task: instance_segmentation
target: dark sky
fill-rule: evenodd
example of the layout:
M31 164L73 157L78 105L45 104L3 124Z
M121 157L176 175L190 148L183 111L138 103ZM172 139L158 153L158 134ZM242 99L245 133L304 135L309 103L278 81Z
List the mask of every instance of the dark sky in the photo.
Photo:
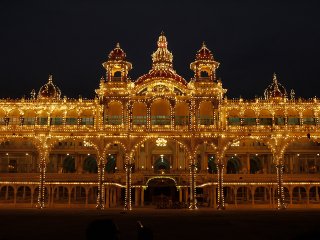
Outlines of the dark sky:
M55 83L60 87L63 95L76 98L80 95L92 98L101 78L105 73L101 63L106 60L108 54L118 41L134 66L130 74L132 80L149 71L151 64L151 53L156 50L156 40L163 29L167 37L169 50L174 54L174 69L188 81L193 75L189 67L204 40L216 59L221 64L217 74L222 80L224 87L228 89L227 97L247 97L262 96L264 88L271 82L273 73L277 72L278 80L289 90L294 87L297 96L308 98L319 95L320 16L317 1L284 1L272 3L268 1L223 1L219 2L203 0L187 1L162 0L154 1L109 1L105 0L53 1L23 1L1 0L0 7L0 79L1 83L0 98L29 96L31 89L39 89L47 80L49 74L53 74Z

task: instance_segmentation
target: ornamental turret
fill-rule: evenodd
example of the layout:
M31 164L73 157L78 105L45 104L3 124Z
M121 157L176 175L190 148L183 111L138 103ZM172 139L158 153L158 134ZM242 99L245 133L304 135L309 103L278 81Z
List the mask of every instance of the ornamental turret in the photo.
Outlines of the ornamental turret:
M195 72L194 73L194 79L197 81L206 82L210 81L211 82L216 81L216 70L219 66L219 62L218 62L214 60L212 52L206 47L205 43L203 43L201 49L197 52L195 61L190 64L190 69Z
M108 60L102 64L103 66L106 70L106 81L109 82L126 82L128 79L128 72L132 69L132 65L130 62L126 61L126 54L121 48L119 44L118 42L116 46L108 55Z
M52 75L49 75L49 78L47 83L40 88L38 95L38 99L52 99L59 100L61 96L61 91L54 83L53 85L53 80Z
M284 86L283 86L278 82L276 74L274 72L273 76L273 80L271 84L265 89L264 93L265 99L283 99L287 97L287 92Z

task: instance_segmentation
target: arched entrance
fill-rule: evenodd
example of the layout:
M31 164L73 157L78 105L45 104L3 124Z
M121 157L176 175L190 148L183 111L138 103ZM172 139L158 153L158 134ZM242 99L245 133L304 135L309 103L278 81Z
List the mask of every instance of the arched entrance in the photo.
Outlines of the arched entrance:
M170 208L172 207L174 203L179 201L179 192L177 191L176 182L173 178L159 177L155 178L152 178L147 181L147 186L148 186L145 192L145 205L150 205L155 206L159 208Z

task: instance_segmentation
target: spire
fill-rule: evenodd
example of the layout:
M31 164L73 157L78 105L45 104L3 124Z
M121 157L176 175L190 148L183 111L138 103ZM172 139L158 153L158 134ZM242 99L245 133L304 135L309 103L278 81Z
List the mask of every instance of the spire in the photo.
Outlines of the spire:
M153 64L152 68L154 69L161 70L165 70L172 69L172 65L173 57L172 53L167 49L167 44L168 44L165 36L163 32L162 31L157 42L158 49L152 54L152 58Z
M277 85L278 83L277 77L275 72L274 74L273 72L273 83Z

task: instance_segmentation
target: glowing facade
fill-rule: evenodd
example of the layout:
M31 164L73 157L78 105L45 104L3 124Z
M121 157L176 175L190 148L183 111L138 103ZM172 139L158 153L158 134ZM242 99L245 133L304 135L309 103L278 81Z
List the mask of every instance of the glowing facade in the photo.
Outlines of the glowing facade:
M0 204L44 207L69 207L73 206L102 208L117 207L131 208L133 203L136 207L166 202L166 206L177 206L176 202L187 203L188 208L207 207L217 208L251 206L283 209L287 206L298 206L317 207L319 203L320 144L316 141L320 138L318 115L320 108L319 100L315 98L307 100L295 97L292 91L290 96L274 75L272 83L265 90L264 97L251 100L239 99L227 99L226 92L216 74L219 63L215 60L211 51L203 44L190 68L194 71L194 78L187 81L173 70L173 54L168 50L166 37L161 33L157 43L157 49L152 55L152 69L134 82L127 76L132 66L119 44L112 50L103 66L106 70L106 77L101 79L96 98L91 100L62 98L60 89L54 84L52 77L37 93L33 91L30 99L0 100Z

